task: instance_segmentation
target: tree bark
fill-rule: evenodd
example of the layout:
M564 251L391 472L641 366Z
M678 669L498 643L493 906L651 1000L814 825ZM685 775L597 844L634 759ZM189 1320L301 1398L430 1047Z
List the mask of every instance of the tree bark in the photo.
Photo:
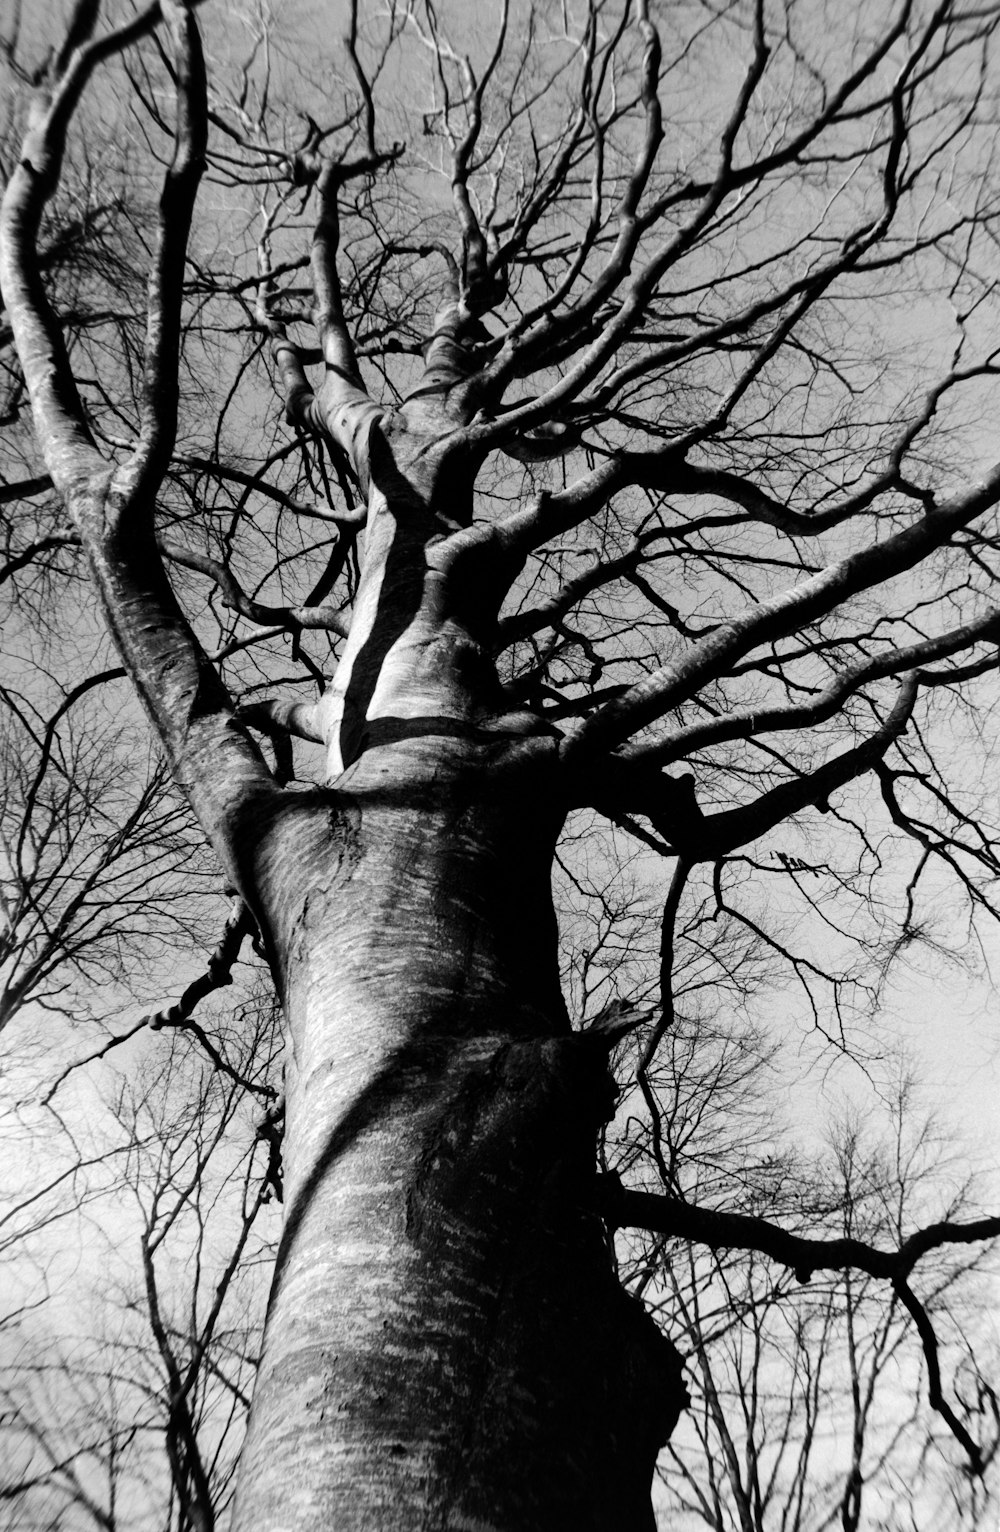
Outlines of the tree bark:
M288 1017L286 1214L234 1520L235 1532L328 1529L609 1529L653 1527L649 1488L654 1460L684 1400L676 1354L614 1276L609 1240L594 1205L595 1133L615 1103L604 1043L571 1032L560 996L549 880L551 851L561 820L552 741L426 736L367 750L332 789L297 794L261 836L254 874L280 968Z

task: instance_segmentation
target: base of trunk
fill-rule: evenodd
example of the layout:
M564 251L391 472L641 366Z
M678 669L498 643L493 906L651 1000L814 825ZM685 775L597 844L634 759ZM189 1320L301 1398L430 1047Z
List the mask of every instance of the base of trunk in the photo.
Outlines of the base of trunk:
M656 1457L686 1401L678 1355L614 1276L609 1236L595 1209L594 1133L609 1109L609 1078L603 1046L584 1036L532 1041L477 1040L462 1047L411 1047L397 1059L363 1125L291 1200L268 1321L268 1338L241 1475L243 1490L233 1527L247 1529L473 1532L608 1532L654 1528L649 1487Z

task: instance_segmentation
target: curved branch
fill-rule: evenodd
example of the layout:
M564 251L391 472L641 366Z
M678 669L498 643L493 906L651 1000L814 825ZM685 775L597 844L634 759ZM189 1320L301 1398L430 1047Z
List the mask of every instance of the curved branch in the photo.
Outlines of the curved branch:
M823 1240L797 1235L764 1218L708 1208L664 1194L626 1189L613 1171L600 1178L606 1221L619 1228L639 1228L694 1242L711 1250L736 1249L762 1253L794 1272L798 1281L806 1283L816 1271L858 1269L879 1280L906 1281L921 1258L945 1246L986 1242L1000 1238L1000 1215L964 1222L941 1221L919 1228L894 1250L886 1251L849 1236Z
M844 752L802 777L781 784L744 807L706 816L698 824L695 836L699 860L715 861L755 839L808 806L827 807L830 794L878 764L889 747L905 729L912 712L919 687L919 677L912 673L903 679L898 698L884 724L859 746Z
M138 505L156 491L167 469L176 438L179 396L179 369L185 261L195 201L205 165L207 138L207 85L201 37L191 9L183 0L161 0L161 10L167 22L173 46L176 100L173 155L161 189L157 241L149 282L138 446L122 475Z
M808 1282L814 1272L858 1270L891 1283L916 1325L928 1366L929 1400L968 1454L973 1472L982 1471L982 1452L945 1401L942 1391L935 1333L929 1317L910 1289L908 1279L917 1262L930 1252L952 1244L978 1243L1000 1238L1000 1216L963 1223L939 1222L915 1231L893 1251L881 1250L853 1237L817 1239L796 1235L765 1219L703 1207L667 1195L626 1189L614 1171L599 1176L598 1188L602 1214L612 1228L637 1228L698 1244L713 1250L732 1249L762 1253L793 1271L800 1282Z
M692 866L690 862L679 857L674 870L664 907L661 924L659 985L660 989L660 1017L650 1033L642 1050L636 1072L636 1078L650 1114L653 1154L665 1185L674 1181L663 1158L661 1111L649 1078L649 1070L663 1037L675 1024L673 981L676 922L681 900Z
M306 503L262 480L262 471L251 473L209 458L196 455L174 455L174 463L206 473L222 481L231 481L253 490L300 517L320 519L338 526L358 527L363 525L367 514L367 507L354 507L341 511L317 502Z
M19 554L15 555L0 567L0 585L17 573L29 565L40 555L57 548L66 547L80 547L80 537L74 533L60 533L44 537L31 544Z
M967 1453L972 1473L981 1474L984 1466L981 1449L959 1420L945 1398L942 1389L937 1338L932 1322L926 1310L916 1297L905 1278L899 1277L893 1281L893 1288L913 1320L921 1341L928 1372L928 1397L931 1408L941 1415L956 1439Z
M182 547L167 537L161 535L157 540L160 550L173 562L208 576L219 586L225 605L248 620L265 627L281 626L290 629L324 629L345 637L349 629L349 619L341 610L328 606L278 607L255 601L245 593L230 568L218 560Z
M920 668L932 661L946 658L981 642L1000 643L1000 608L994 608L977 622L966 624L938 637L887 651L842 673L811 703L783 708L762 708L728 715L672 731L651 740L627 745L621 753L622 758L639 764L667 766L694 751L737 739L748 739L767 733L810 728L833 717L847 700L867 684L910 670L918 671L921 685L940 685L961 678L960 672L928 672ZM996 657L982 663L995 669Z
M204 80L199 41L190 6L167 0L106 36L72 49L55 90L42 92L0 212L0 278L28 390L45 465L85 545L117 647L166 750L171 766L234 884L238 884L241 851L232 834L233 818L249 793L275 790L262 756L248 735L234 726L232 702L178 606L155 545L152 516L156 490L168 463L175 433L180 307L187 228L200 171L204 124ZM139 447L117 473L103 461L87 426L60 330L38 276L36 254L40 214L57 187L69 122L87 79L99 61L121 51L156 24L163 14L169 19L177 80L175 148L161 198L159 245L150 282L145 389Z
M912 568L959 529L1000 501L1000 465L995 465L980 482L940 505L932 504L917 521L879 543L871 544L720 626L685 652L676 662L651 674L576 726L566 737L562 754L567 762L612 749L697 693L706 680L726 672L734 662L763 643L773 642L829 613L855 595Z

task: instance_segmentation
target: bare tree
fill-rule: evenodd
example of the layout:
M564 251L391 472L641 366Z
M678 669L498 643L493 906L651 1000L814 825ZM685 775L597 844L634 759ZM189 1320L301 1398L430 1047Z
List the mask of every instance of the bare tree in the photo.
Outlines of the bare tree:
M88 993L107 1008L110 987L149 1000L165 955L203 943L206 920L199 906L217 883L205 861L183 805L167 785L156 761L131 761L133 748L103 708L103 717L83 701L94 688L89 680L78 685L45 719L29 698L4 688L0 699L0 1029L29 1001L56 1009L72 986L72 1008L80 1015Z
M45 479L86 559L98 609L181 791L258 930L287 1019L285 1213L234 1527L651 1527L649 1477L686 1399L675 1347L616 1279L608 1230L632 1225L708 1248L753 1250L797 1274L853 1270L885 1285L920 1339L931 1402L979 1469L983 1454L949 1399L919 1265L943 1245L995 1236L998 1220L940 1217L883 1243L781 1226L781 1209L693 1202L676 1181L659 1081L685 955L723 926L743 934L747 961L785 974L831 1045L850 1048L892 964L917 939L952 937L946 887L981 921L994 921L998 856L992 788L968 752L989 761L1000 614L993 595L1000 468L983 469L995 403L992 343L997 7L893 0L846 15L806 0L693 5L500 3L491 24L409 0L376 14L347 6L341 38L301 31L299 67L278 28L255 24L244 52L214 8L166 0L103 22L94 0L79 0L65 35L26 72L34 95L3 205L0 279ZM43 226L89 86L111 80L112 123L159 182L140 366L126 342L92 369L68 338L42 275ZM579 809L642 851L644 880L667 860L652 1014L612 1003L575 1027L562 998L549 872L563 825ZM627 1180L600 1166L594 1142L615 1108L608 1056L635 1069L637 1151Z
M174 1029L167 1049L147 1046L147 1065L135 1081L118 1078L91 1163L75 1167L75 1208L62 1210L50 1199L43 1213L36 1193L33 1226L21 1206L21 1265L45 1218L85 1216L108 1247L88 1276L94 1287L81 1312L80 1281L73 1310L57 1302L23 1317L5 1336L0 1416L3 1445L0 1501L19 1524L209 1532L228 1508L258 1352L275 1222L260 1216L276 1189L270 1144L261 1129L260 1103L275 1096L269 1084L276 1034L273 1007L258 995L237 1007L233 1025L212 1028L230 1041L230 1072L215 1068L193 1037ZM124 1244L135 1256L131 1265L113 1259L113 1247Z
M919 1406L923 1387L906 1308L869 1277L849 1271L802 1286L757 1257L700 1259L694 1250L664 1242L640 1255L636 1276L672 1315L674 1333L686 1332L692 1407L660 1467L673 1508L720 1532L756 1532L775 1526L798 1532L880 1525L893 1513L900 1524L975 1526L976 1481L963 1474L973 1498L960 1510L943 1504L955 1486L954 1462ZM918 1120L908 1084L894 1101L883 1139L851 1118L838 1124L828 1154L811 1162L805 1154L783 1167L788 1224L825 1225L832 1236L896 1242L942 1201L953 1218L965 1212L970 1187L956 1183L933 1123ZM962 1414L988 1451L994 1451L999 1422L990 1386L968 1387L981 1372L983 1286L975 1281L983 1259L982 1250L937 1255L922 1277L928 1286L925 1307L948 1342L948 1370L966 1375Z

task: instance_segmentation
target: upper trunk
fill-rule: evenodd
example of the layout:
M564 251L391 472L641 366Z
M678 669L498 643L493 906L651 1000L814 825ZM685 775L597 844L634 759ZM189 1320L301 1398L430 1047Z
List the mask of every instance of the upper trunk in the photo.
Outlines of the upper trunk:
M255 877L283 978L290 1033L287 1066L286 1215L235 1521L236 1529L389 1528L603 1529L650 1526L649 1483L653 1462L682 1398L674 1353L615 1280L608 1240L594 1204L594 1133L614 1102L603 1045L571 1033L559 995L548 865L561 814L548 739L479 743L436 735L369 750L332 790L296 794L261 838Z
M361 577L352 612L350 633L333 682L320 704L321 730L329 745L329 778L334 779L368 747L412 734L465 732L483 713L496 712L503 703L493 667L481 641L492 624L488 604L448 577L436 555L445 539L472 521L472 478L465 458L441 448L439 437L448 433L447 416L438 421L438 430L416 429L412 406L375 422L368 420L362 464L368 491Z

